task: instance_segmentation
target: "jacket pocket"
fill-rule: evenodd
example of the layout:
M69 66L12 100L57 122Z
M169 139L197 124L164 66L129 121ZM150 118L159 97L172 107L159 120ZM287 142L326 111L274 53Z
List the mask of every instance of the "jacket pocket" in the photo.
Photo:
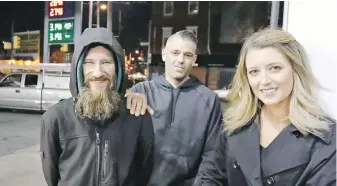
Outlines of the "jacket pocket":
M264 177L262 180L264 185L272 185L276 186L291 185L296 185L296 184L298 180L301 176L308 164L306 163L299 165L296 166L282 171L269 176Z
M188 172L187 157L178 155L176 154L162 151L156 155L155 170L154 170L152 175L151 184L158 185L178 185L174 182L176 181L180 181L185 179L188 174Z
M166 133L163 141L161 147L160 145L160 150L169 153L176 154L182 156L195 156L195 154L200 154L201 152L203 142L201 136L200 138L201 135L192 134L190 135L186 135L186 131L185 133L182 128L176 127L172 127L170 130L166 131Z

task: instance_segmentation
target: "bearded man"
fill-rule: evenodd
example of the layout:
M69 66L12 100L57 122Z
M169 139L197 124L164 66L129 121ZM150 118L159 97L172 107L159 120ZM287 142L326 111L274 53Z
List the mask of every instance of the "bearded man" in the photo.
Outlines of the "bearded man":
M125 186L146 186L151 175L153 167L153 139L154 133L150 114L147 114L137 117L129 113L122 98L125 92L123 84L124 78L124 60L122 48L111 32L104 28L87 28L79 38L79 43L75 44L75 51L72 61L71 71L70 88L73 97L56 104L43 114L41 122L40 151L44 176L48 186L98 186L102 185Z

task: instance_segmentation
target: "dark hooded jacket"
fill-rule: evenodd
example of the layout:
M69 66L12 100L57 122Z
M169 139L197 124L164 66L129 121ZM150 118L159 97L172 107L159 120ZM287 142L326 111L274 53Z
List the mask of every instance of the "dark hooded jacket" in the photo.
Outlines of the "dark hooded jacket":
M218 137L223 129L220 101L216 94L200 83L198 79L192 76L185 82L177 88L172 87L162 74L153 80L139 83L132 87L132 91L142 93L147 96L148 104L154 111L152 118L154 126L155 136L155 162L153 174L150 180L149 186L191 186L194 182L195 178L199 178L204 168L208 166L211 159L211 153Z
M123 84L124 78L124 61L122 49L118 42L108 30L104 28L89 28L84 31L79 40L75 45L75 50L72 62L70 89L73 97L56 104L43 114L41 124L40 149L43 171L46 182L50 186L146 186L152 172L153 162L153 129L151 117L147 115L137 117L129 114L124 102L121 103L119 114L110 119L98 121L81 119L76 116L74 108L76 100L75 98L83 86L83 79L82 63L88 51L88 46L93 43L99 43L109 47L114 54L116 61L117 70L115 91L123 94L124 90Z

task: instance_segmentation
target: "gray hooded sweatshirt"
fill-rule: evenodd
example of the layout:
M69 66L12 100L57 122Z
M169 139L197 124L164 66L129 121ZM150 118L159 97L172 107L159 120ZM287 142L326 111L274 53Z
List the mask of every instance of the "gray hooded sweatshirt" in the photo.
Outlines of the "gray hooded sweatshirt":
M151 117L148 115L137 117L129 114L125 106L125 101L121 103L119 113L111 118L99 121L95 120L83 119L78 118L75 113L74 108L76 102L75 98L83 86L83 82L84 76L82 70L82 65L88 50L88 46L93 43L103 44L114 53L116 60L117 85L114 90L122 94L124 93L123 80L124 82L124 61L122 49L118 42L108 30L104 28L91 28L85 30L81 36L78 43L75 44L75 50L72 62L70 88L73 97L56 104L43 114L41 124L40 149L44 176L48 186L140 186L146 186L152 172L153 164L153 129Z
M148 104L154 111L152 117L155 134L155 163L152 177L148 186L191 186L194 182L195 178L199 178L202 174L203 169L208 166L212 158L212 151L218 137L223 129L220 101L216 94L200 83L199 80L192 76L178 88L172 87L170 83L165 79L164 75L160 75L153 80L139 83L132 87L132 91L142 93L147 96Z

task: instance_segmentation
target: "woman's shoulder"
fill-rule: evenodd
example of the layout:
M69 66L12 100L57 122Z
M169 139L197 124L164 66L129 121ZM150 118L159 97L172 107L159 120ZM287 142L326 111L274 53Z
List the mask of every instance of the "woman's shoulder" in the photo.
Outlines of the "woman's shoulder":
M328 128L327 130L322 131L322 135L320 137L322 141L323 141L325 146L329 146L334 147L335 150L336 148L336 120L332 118L327 118L326 120Z

